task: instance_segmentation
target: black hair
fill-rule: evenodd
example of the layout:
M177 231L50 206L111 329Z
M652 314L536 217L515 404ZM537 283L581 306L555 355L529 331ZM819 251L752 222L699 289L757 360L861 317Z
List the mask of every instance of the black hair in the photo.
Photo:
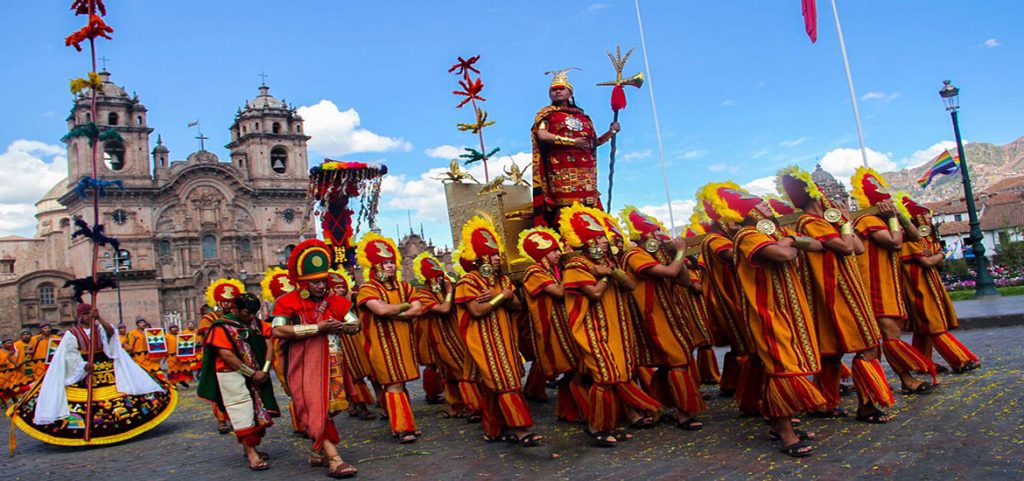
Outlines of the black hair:
M258 298L254 294L246 293L238 296L235 300L235 305L238 310L245 309L253 313L258 312L262 306L262 304Z

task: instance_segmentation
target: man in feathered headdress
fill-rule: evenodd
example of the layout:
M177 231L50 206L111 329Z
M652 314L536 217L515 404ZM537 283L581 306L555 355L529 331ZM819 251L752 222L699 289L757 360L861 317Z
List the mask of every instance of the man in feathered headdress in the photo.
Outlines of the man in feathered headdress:
M442 396L444 392L444 386L437 367L437 353L432 341L434 337L432 331L436 329L437 325L432 316L427 316L429 310L424 307L423 314L412 321L414 350L417 363L423 367L422 376L422 385L425 395L425 399L428 404L439 404L445 402ZM435 280L443 287L443 282L435 275L439 272L443 275L443 268L438 268L439 263L429 251L424 251L413 259L414 276L419 283L426 284L428 279L424 276L435 276L430 279ZM418 301L423 289L415 289L413 298ZM425 306L422 301L420 306Z
M948 364L954 373L963 373L980 367L979 358L948 331L959 327L959 322L952 302L943 284L939 270L945 264L945 256L939 243L936 229L932 222L931 210L923 206L905 194L897 194L898 198L906 208L921 236L921 240L904 242L902 250L902 261L904 289L907 295L908 326L914 333L913 344L927 359L931 360L933 346Z
M777 189L804 212L799 218L794 229L801 234L817 239L825 248L820 252L803 252L803 273L807 279L808 295L812 297L822 362L821 371L814 379L828 403L826 415L830 417L842 417L847 414L839 407L842 356L847 353L854 353L852 372L858 397L857 420L873 423L886 423L892 418L877 408L892 406L895 401L879 361L881 336L855 257L865 251L862 240L853 233L852 225L847 218L818 187L807 172L793 165L778 172Z
M601 221L603 213L577 203L563 210L559 219L560 233L567 247L573 250L564 264L563 283L566 290L566 308L573 337L579 348L582 372L589 378L588 403L589 408L587 432L597 445L613 446L626 437L618 435L622 406L626 405L629 422L640 427L648 426L662 406L658 401L641 390L633 381L637 366L633 326L627 312L628 290L635 288L635 284L610 261L609 243L605 228Z
M331 416L328 386L330 373L328 335L350 333L360 330L360 322L350 314L351 301L328 293L328 274L332 256L326 244L316 239L310 239L302 242L293 249L288 260L289 277L295 288L275 300L271 318L274 337L284 341L284 353L287 358L287 383L291 397L295 403L295 413L313 442L309 460L310 466L328 466L328 475L332 477L350 476L358 473L355 467L343 461L336 448L340 440Z
M672 405L677 409L676 425L685 430L700 430L704 425L694 417L706 408L700 393L695 376L691 375L691 353L697 346L693 330L692 312L693 302L682 295L690 287L691 279L685 265L685 241L681 238L670 239L658 220L641 212L632 206L626 206L619 215L628 228L633 246L627 249L622 260L623 268L637 286L632 293L640 309L643 326L648 332L657 350L660 377L666 380ZM672 258L663 245L669 241L675 251Z
M702 322L698 324L708 342L704 345L698 346L694 360L697 376L701 384L710 385L721 385L721 376L714 347L724 347L729 346L728 338L721 330L722 321L717 318L718 314L712 308L713 304L704 287L704 279L708 277L707 271L708 267L698 249L695 254L692 253L686 257L687 267L691 280L690 290L693 294L691 298L693 302L692 309L696 310ZM691 216L689 226L684 230L683 235L687 243L687 251L691 249L690 241L706 234L705 226L701 224L698 214L695 210Z
M523 367L516 343L517 329L510 311L518 311L523 305L515 294L510 278L502 273L502 243L492 223L481 216L475 216L462 227L461 236L463 249L460 258L473 263L475 269L465 275L456 285L454 301L459 322L466 344L469 358L474 366L483 398L482 405L484 438L490 441L509 440L523 446L539 446L544 438L528 430L533 426L532 416L521 391L522 385Z
M373 372L369 357L364 347L365 343L364 329L338 336L337 340L341 353L344 388L344 395L348 404L348 415L363 420L375 420L379 417L368 408L376 404L373 392L380 390L376 382L372 380ZM355 305L357 286L349 273L343 268L329 271L328 284L331 294L351 300ZM353 305L352 313L358 316L359 308ZM369 387L368 382L374 385L374 391Z
M883 337L882 350L892 369L900 378L902 390L905 394L927 394L937 380L934 363L922 355L916 348L900 339L901 327L907 317L900 260L904 241L917 241L920 236L909 220L902 203L895 203L884 178L879 173L868 167L859 167L851 179L853 195L860 208L870 210L853 220L853 230L864 243L865 253L858 256L858 262L872 308ZM932 383L915 379L912 372L930 372L933 379Z
M432 361L444 383L444 399L446 406L444 413L445 418L480 417L480 394L475 382L468 377L466 367L467 357L466 346L459 333L454 306L454 286L445 274L442 263L428 252L423 252L414 259L413 266L416 279L423 285L415 291L413 299L419 302L425 313L414 321L422 326L426 340L417 345L417 355L423 349L429 349ZM469 393L464 398L463 393Z
M235 308L235 297L245 293L245 286L238 280L231 278L220 278L212 281L205 291L206 306L207 310L201 317L197 331L199 346L204 345L208 329L220 316L230 314ZM212 404L212 410L217 423L217 431L222 434L230 433L232 430L228 423L227 415L218 408L216 404ZM130 338L126 337L126 343L130 343Z
M416 442L418 434L405 383L419 378L419 369L417 365L413 340L413 320L424 312L420 303L412 299L413 289L410 284L398 278L398 269L401 264L400 253L392 240L370 231L359 240L356 250L356 257L363 270L365 282L359 288L357 299L364 331L364 340L375 380L383 386L383 406L388 417L393 435L402 443Z
M596 148L611 139L620 129L618 122L613 122L604 134L597 136L590 117L575 104L572 85L567 78L571 68L547 73L553 75L549 90L551 104L540 110L536 116L531 129L533 147L532 182L533 190L534 224L540 226L556 226L559 209L577 202L587 206L600 208L601 203L597 187Z
M526 294L526 302L530 317L529 329L532 348L536 356L535 363L545 379L549 381L558 380L558 391L556 399L556 417L560 420L573 423L586 419L586 395L575 374L578 369L578 348L572 337L565 308L565 291L559 261L562 251L561 238L554 230L544 227L535 227L520 232L517 247L522 256L533 260L535 263L527 267L523 276L523 287Z
M805 442L814 438L814 434L793 430L791 419L795 414L824 410L825 400L815 385L806 378L820 371L820 356L811 307L802 285L798 264L798 253L803 250L820 251L823 246L816 240L798 236L793 232L778 225L768 203L730 182L709 185L705 190L706 197L721 220L742 225L734 237L736 266L740 287L745 297L746 314L756 352L765 370L760 412L769 419L772 437L780 439L783 453L796 457L808 456L814 449Z

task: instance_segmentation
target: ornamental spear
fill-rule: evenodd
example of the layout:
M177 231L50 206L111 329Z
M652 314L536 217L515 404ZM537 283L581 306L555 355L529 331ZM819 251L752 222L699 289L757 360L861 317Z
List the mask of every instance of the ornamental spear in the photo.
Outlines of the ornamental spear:
M623 86L631 86L639 88L643 85L644 76L642 71L628 78L623 78L622 73L625 65L634 49L630 49L623 57L621 53L621 48L617 45L615 54L606 52L612 63L616 74L615 80L598 83L597 86L613 86L610 105L613 112L613 122L618 122L619 111L626 108L627 102ZM612 194L616 149L616 134L611 139L609 169L609 177L607 211L611 213L612 203Z

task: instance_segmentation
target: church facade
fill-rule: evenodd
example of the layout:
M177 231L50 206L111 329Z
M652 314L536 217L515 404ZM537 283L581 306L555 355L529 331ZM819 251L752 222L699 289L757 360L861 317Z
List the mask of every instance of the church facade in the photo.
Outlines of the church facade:
M147 110L137 97L111 82L109 72L103 71L96 123L119 132L123 141L108 141L101 145L97 179L123 181L124 189L112 189L100 200L99 219L107 234L121 240L121 252L102 247L99 270L117 275L121 289L100 291L97 306L108 320L122 318L129 325L139 316L158 326L164 318L195 319L204 302L203 293L211 279L230 276L242 280L249 290L257 291L266 266L284 264L291 249L303 239L315 236L311 218L307 219L308 152L302 119L293 107L270 95L266 84L259 87L258 95L238 111L230 128L229 163L202 148L183 159L171 161L169 148L158 138L150 150L151 127L147 123ZM33 329L43 322L65 326L73 322L74 310L70 289L61 288L66 280L90 275L93 244L83 237L72 238L75 217L94 223L92 199L79 196L74 189L81 179L92 175L91 148L85 138L69 138L67 144L68 175L37 203L37 232L35 238L0 237L0 308L8 315L0 316L0 335L11 335L24 328ZM88 95L78 96L67 119L68 130L91 121Z

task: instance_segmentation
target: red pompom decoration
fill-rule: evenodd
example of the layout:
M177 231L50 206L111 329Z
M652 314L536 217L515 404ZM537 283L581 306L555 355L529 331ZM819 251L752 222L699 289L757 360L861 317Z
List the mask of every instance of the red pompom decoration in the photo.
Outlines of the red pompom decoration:
M611 109L614 111L618 111L626 108L627 102L626 97L623 86L617 85L613 87L611 99Z

